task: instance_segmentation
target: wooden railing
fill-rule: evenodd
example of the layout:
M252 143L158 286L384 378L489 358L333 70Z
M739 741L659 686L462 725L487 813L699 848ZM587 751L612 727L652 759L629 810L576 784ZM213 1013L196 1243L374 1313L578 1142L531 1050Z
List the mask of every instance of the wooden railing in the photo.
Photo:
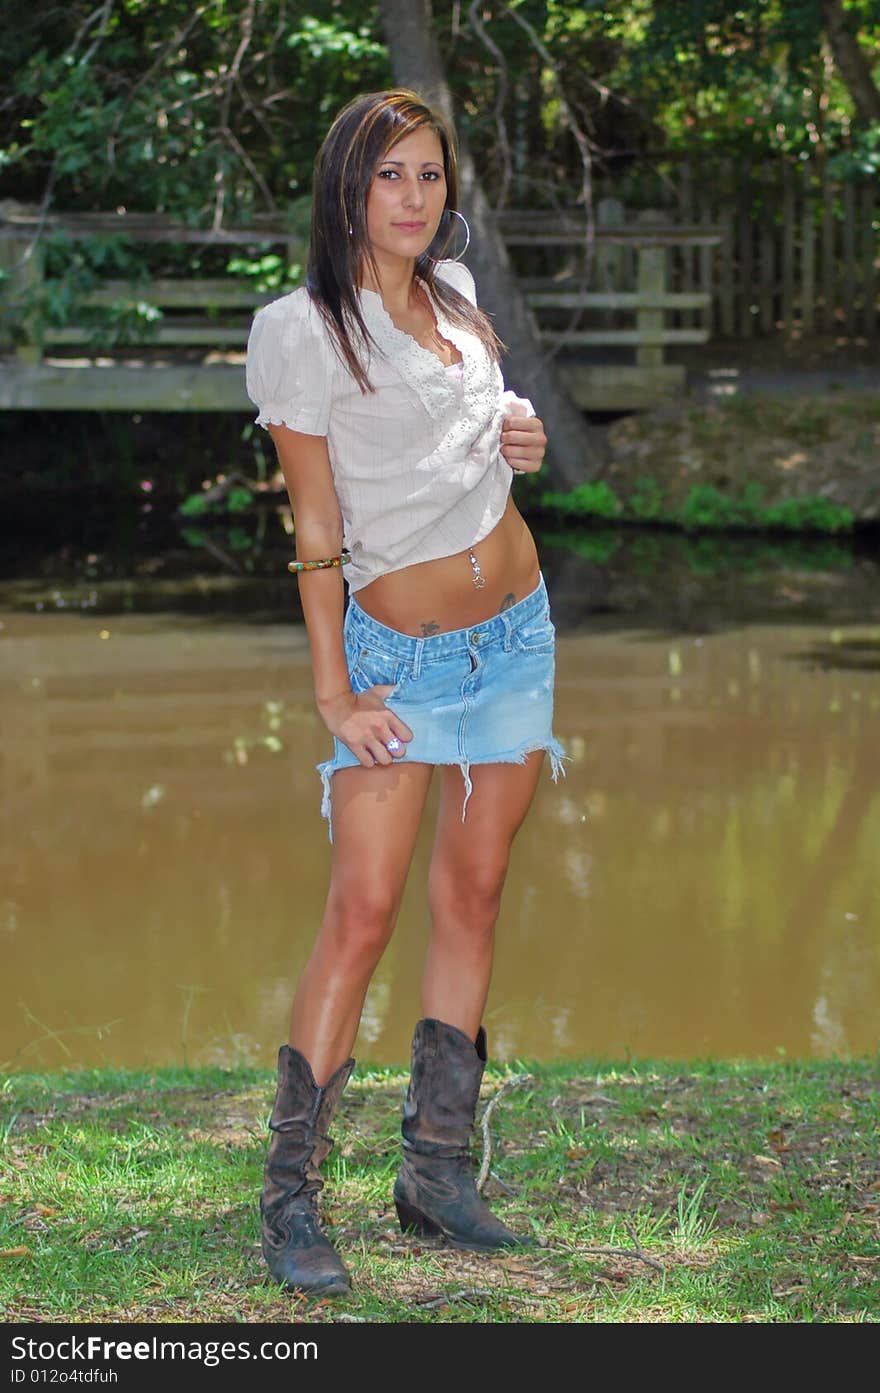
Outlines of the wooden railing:
M672 246L712 246L720 240L715 229L670 226L663 216L645 211L627 226L621 205L607 199L599 206L593 242L594 265L585 279L577 271L586 236L580 215L515 212L500 214L500 231L516 260L521 248L555 249L554 274L521 275L522 288L536 316L543 342L561 353L559 366L576 401L585 409L634 409L682 390L685 369L663 361L666 345L706 342L708 328L668 328L664 320L671 310L708 310L709 298L705 291L670 292L666 285L667 251ZM243 351L253 310L274 297L233 278L178 278L128 282L110 278L78 297L79 311L112 308L121 313L147 303L161 312L161 317L135 346L117 354L119 361L84 376L82 358L70 359L68 350L85 348L104 359L115 350L110 332L74 319L61 326L36 328L23 316L13 362L0 367L0 406L66 409L174 410L178 409L249 410L239 362L169 364L167 350L212 350L212 357ZM71 239L123 234L135 243L173 242L228 247L282 247L288 261L305 262L307 249L301 237L268 217L245 229L198 230L144 214L71 214L40 219L37 211L0 204L0 256L8 271L8 292L27 304L39 290L38 237L58 229ZM635 289L590 289L591 280L604 284L625 248L635 259ZM633 349L633 364L582 361L605 347ZM129 361L134 350L138 354L139 379ZM631 325L620 325L622 315L632 317Z

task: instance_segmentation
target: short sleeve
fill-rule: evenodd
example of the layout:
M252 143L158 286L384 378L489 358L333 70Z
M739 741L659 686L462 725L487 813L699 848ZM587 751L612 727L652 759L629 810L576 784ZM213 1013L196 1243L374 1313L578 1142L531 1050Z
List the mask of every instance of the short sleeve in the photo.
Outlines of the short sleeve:
M301 433L324 436L328 432L337 359L328 340L328 331L304 286L265 306L256 313L249 336L246 359L246 387L248 395L258 408L256 423L266 428L269 424L283 425Z

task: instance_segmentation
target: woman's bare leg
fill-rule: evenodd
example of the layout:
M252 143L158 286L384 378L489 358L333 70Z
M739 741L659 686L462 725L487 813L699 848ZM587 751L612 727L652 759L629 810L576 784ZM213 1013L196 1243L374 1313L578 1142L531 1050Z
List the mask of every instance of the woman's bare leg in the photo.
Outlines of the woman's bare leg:
M326 1081L351 1053L371 977L393 932L433 771L433 765L399 762L370 769L360 766L335 771L331 781L333 840L330 886L319 932L297 987L292 1008L289 1043L307 1057L318 1085Z
M422 983L422 1015L457 1027L473 1040L480 1026L491 979L495 927L508 866L511 845L533 799L545 753L540 750L528 754L525 764L491 764L470 766L473 790L468 803L465 823L460 820L464 789L462 771L456 766L443 766L439 813L428 878L428 898L433 923Z

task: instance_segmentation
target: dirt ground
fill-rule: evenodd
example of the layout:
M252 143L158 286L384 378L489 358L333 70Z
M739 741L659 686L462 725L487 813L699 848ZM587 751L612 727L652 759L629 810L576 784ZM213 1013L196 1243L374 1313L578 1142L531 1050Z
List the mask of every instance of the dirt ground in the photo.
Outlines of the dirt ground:
M880 357L876 343L844 338L785 339L717 342L671 350L666 358L687 368L686 392L650 410L632 412L604 420L608 460L602 476L625 503L637 494L646 479L661 490L663 513L676 517L694 485L706 485L735 501L747 486L756 487L768 508L795 499L822 499L849 510L859 524L880 521L880 483L876 472L880 451Z

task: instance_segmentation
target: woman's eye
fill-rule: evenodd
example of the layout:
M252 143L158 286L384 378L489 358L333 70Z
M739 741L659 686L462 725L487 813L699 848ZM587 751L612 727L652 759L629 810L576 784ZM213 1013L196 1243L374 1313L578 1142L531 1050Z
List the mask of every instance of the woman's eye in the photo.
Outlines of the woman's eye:
M380 170L377 177L390 179L399 177L398 171L391 169ZM440 175L438 171L424 171L419 177L434 182L440 179Z

